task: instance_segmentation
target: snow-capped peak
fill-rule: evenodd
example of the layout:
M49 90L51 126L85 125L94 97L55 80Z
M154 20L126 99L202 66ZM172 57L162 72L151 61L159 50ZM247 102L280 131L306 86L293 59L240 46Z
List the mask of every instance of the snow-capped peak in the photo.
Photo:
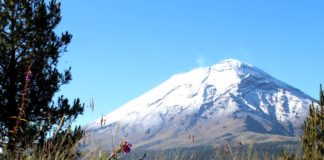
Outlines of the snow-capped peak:
M226 59L228 60L224 60L219 63L216 64L211 67L214 68L220 69L221 68L225 70L228 69L238 69L242 67L242 65L246 65L246 64L238 60L234 59Z
M302 121L307 113L307 109L308 105L313 99L302 92L272 77L260 69L252 65L235 60L229 59L209 67L198 68L191 71L173 76L168 80L139 97L127 103L113 112L103 117L107 121L104 125L105 130L111 129L118 124L122 130L133 133L134 140L140 141L146 138L151 139L152 143L154 137L159 139L157 135L163 136L167 133L171 133L176 135L184 132L189 129L198 133L203 129L210 128L214 131L224 126L214 125L219 123L231 124L230 128L224 131L229 132L240 131L251 131L287 135L293 135L297 133ZM101 118L96 121L89 124L85 127L91 130L100 130L101 122ZM264 128L259 128L255 129L251 123L255 123Z

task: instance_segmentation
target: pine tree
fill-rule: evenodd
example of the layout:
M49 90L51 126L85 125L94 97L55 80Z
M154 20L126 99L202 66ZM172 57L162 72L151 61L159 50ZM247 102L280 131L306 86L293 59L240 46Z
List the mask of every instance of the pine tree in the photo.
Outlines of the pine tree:
M322 86L320 86L320 95L319 102L319 104L316 108L313 103L310 106L309 111L309 115L304 122L303 126L302 147L304 153L303 158L303 159L308 160L323 160L324 158L324 104L324 97L323 93Z
M33 146L44 146L50 141L59 141L57 135L63 135L68 132L72 140L74 136L76 142L84 132L79 128L73 131L68 128L78 115L83 113L83 106L78 99L74 100L72 104L63 96L59 96L57 101L53 100L54 94L58 92L61 86L68 83L71 79L70 68L63 71L59 71L58 66L59 59L66 50L67 45L69 44L72 38L71 34L67 32L57 35L54 30L61 20L60 9L60 3L55 0L46 1L44 0L0 0L0 142L7 146L7 150L13 152L19 149L25 149Z

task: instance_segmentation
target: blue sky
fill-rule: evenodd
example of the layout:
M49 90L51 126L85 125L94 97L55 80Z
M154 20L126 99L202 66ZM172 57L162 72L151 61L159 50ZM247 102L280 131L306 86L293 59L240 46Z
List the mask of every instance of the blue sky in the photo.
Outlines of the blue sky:
M211 65L228 58L234 58L255 65L277 78L295 87L316 98L318 97L319 84L324 82L324 65L323 61L324 53L324 1L275 0L269 1L196 0L94 0L85 2L73 0L62 1L62 21L56 32L68 31L73 34L73 41L68 47L68 52L64 54L61 60L60 68L72 67L73 81L62 88L60 93L72 99L79 96L87 105L92 97L96 106L93 113L88 107L83 115L76 122L82 125L98 118L102 115L110 112L132 99L137 97L166 80L174 74L189 71L197 67Z

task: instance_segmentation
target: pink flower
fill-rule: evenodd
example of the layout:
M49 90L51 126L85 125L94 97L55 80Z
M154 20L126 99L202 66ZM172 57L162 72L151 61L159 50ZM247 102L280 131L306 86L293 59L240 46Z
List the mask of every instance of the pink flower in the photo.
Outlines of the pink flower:
M108 160L113 159L117 160L118 159L117 154L121 153L125 153L125 154L130 152L131 150L132 145L125 140L122 140L120 144L117 148L117 149L112 151L110 157L109 155Z
M26 82L30 82L32 76L32 72L31 72L30 68L28 68L25 78Z
M122 146L122 148L125 153L129 153L131 150L132 145L130 144L126 141L125 140Z

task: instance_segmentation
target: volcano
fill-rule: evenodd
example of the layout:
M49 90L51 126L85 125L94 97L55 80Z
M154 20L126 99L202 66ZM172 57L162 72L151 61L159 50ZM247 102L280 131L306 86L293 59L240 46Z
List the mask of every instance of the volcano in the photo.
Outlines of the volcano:
M303 121L308 113L308 107L311 102L315 100L301 91L273 77L255 66L241 62L237 60L229 59L209 67L198 68L188 72L174 75L168 80L139 97L127 103L116 110L83 127L93 136L93 140L100 143L106 140L108 141L101 144L106 148L112 147L108 140L118 141L118 139L126 138L129 142L133 143L135 148L148 149L165 149L179 147L184 147L202 145L212 145L223 142L234 142L238 141L251 142L278 141L291 140L301 134L301 128Z

